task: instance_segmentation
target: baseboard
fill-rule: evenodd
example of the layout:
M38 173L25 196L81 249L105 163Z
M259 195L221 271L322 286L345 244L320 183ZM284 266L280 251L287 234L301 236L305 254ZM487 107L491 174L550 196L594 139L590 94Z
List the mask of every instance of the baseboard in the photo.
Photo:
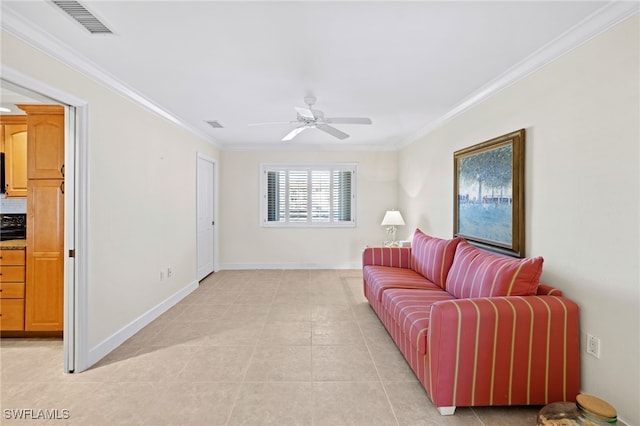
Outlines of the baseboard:
M137 318L89 350L88 357L88 368L93 365L127 340L170 308L179 302L188 295L198 288L198 281L194 281L189 284Z
M291 270L314 269L320 270L321 269L361 269L361 262L345 262L347 263L333 264L298 263L274 264L258 264L224 263L219 265L220 270Z

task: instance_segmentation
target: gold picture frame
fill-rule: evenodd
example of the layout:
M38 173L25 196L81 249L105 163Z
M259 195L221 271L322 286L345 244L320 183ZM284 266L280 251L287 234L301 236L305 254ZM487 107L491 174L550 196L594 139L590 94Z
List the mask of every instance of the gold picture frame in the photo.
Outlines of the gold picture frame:
M524 163L525 129L521 129L454 152L454 236L461 236L474 245L493 251L515 257L525 257Z

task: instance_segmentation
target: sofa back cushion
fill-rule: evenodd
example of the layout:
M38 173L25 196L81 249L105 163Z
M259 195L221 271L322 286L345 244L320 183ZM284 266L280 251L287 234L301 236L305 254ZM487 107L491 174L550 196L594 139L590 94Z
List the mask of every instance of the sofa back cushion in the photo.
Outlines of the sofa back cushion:
M419 228L415 230L411 245L411 267L415 271L443 289L445 288L446 279L453 261L457 245L463 239L457 238L448 240L431 237L423 233Z
M542 257L518 259L487 252L471 245L465 241L457 245L455 256L446 283L445 290L457 298L509 296L520 296L536 294L542 269L543 261Z

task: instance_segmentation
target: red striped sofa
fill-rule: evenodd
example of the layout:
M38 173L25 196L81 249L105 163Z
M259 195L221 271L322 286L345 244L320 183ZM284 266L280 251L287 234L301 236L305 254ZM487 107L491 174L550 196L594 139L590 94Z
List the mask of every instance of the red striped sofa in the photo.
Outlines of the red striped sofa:
M364 294L409 364L436 407L442 415L453 414L457 406L542 405L555 401L574 401L579 391L579 309L575 303L563 297L561 291L539 282L543 261L541 257L518 259L487 252L471 245L461 238L446 240L427 236L418 229L414 235L411 248L391 247L366 248L363 253Z

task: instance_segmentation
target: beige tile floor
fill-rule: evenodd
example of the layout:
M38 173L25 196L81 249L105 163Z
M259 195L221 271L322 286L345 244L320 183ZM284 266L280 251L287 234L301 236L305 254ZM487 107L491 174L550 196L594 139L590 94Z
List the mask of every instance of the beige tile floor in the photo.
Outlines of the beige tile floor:
M359 271L312 270L270 271L221 271L204 280L198 289L87 371L80 374L63 374L62 343L58 340L2 339L0 351L1 373L0 424L111 425L270 425L361 426L448 425L535 425L538 407L458 408L454 416L441 417L362 295L362 279ZM69 418L65 420L11 420L5 410L30 409L68 410Z

